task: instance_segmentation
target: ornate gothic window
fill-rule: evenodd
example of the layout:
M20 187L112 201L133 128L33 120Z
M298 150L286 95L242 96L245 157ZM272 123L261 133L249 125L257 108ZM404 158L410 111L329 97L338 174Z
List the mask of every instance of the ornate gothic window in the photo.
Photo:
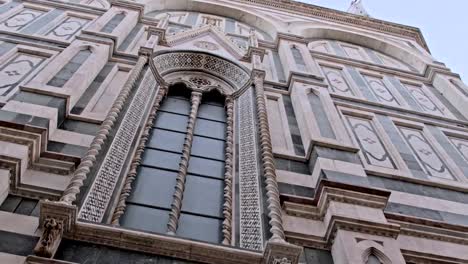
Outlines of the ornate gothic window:
M141 163L132 190L132 194L127 200L127 207L120 224L124 226L152 232L165 233L171 233L183 237L216 243L220 243L222 239L224 174L225 166L226 114L224 107L224 97L215 91L202 93L198 91L190 91L183 83L170 87L168 96L162 103L147 142ZM190 78L190 82L197 87L210 85L210 81L202 78Z

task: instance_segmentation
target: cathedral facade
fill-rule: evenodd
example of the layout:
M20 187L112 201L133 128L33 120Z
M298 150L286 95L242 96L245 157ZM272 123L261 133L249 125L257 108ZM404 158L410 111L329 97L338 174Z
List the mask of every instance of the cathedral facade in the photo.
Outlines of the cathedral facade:
M353 1L348 13L288 0L0 0L0 263L60 264L71 263L175 263L316 264L468 264L468 86L444 64L432 57L420 29L370 17L359 0Z

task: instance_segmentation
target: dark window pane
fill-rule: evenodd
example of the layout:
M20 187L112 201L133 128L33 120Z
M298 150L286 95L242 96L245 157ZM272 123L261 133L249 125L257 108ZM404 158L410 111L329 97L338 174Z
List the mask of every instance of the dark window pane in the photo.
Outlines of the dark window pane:
M153 129L152 133L151 133L149 141L147 145L149 147L165 150L177 152L181 153L185 138L185 134L169 131L157 129Z
M222 220L197 216L188 214L182 213L180 219L179 226L177 231L177 235L188 238L194 239L201 240L214 243L219 243L221 239L221 232Z
M146 149L143 155L143 159L142 164L144 165L156 167L166 169L176 170L176 172L179 168L180 154L176 154L163 151L148 149Z
M187 100L171 97L167 97L164 101L160 109L169 112L177 113L181 114L188 115L190 110L190 102Z
M36 206L38 202L37 200L23 198L21 202L17 208L16 207L15 213L18 214L26 215L30 215Z
M224 108L219 106L215 106L210 104L201 104L199 108L198 113L198 117L219 121L225 122L226 120L226 116Z
M40 204L38 201L35 207L31 213L30 216L39 217L40 213Z
M157 115L157 119L155 123L155 127L178 131L185 133L187 129L188 117L189 116L180 115L171 113L163 112L159 111Z
M197 135L211 137L225 140L226 130L226 124L224 123L201 119L197 119L195 126L194 134Z
M184 194L182 210L185 212L190 212L192 213L206 215L214 217L222 217L223 193L224 181L214 179L195 176L190 175L186 179L186 184Z
M154 232L165 233L167 230L167 225L169 217L169 211L165 210L155 209L136 205L132 204L128 204L124 215L122 219L122 226L142 230Z
M172 202L177 173L145 167L141 167L136 178L132 191L132 193L128 201L135 203L158 207L169 208Z
M224 179L224 162L204 159L202 158L195 157L191 157L189 163L188 172L190 173L202 175L212 177L223 179Z
M2 204L0 208L1 211L5 211L13 213L20 203L21 201L21 197L10 195L8 195L4 202Z
M194 135L191 153L194 155L224 161L225 142L223 141L212 139L195 136Z

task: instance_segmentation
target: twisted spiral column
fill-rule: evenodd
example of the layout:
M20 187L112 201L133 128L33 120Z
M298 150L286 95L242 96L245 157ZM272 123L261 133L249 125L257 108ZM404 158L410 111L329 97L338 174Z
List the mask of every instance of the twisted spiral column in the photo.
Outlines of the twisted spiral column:
M160 86L146 123L143 131L140 137L139 143L131 163L129 171L125 179L124 185L121 192L118 202L117 206L112 217L111 223L114 225L119 225L120 217L124 214L126 207L126 199L130 196L132 188L132 184L136 177L138 168L140 166L145 148L147 142L153 125L155 121L156 117L162 101L168 90L168 87L164 85Z
M223 212L224 220L222 225L223 239L222 244L227 245L231 245L232 219L232 190L233 168L233 153L234 149L233 144L234 139L233 136L233 107L234 103L231 97L226 97L226 110L227 118L226 137L225 160L224 190L224 197Z
M284 241L284 233L282 219L282 215L277 180L270 134L268 120L263 84L264 71L259 72L254 72L254 78L253 82L255 87L259 132L263 172L265 179L267 194L268 210L269 208L268 214L270 221L271 228L270 230L272 234L271 241Z
M169 214L169 220L167 226L167 233L173 235L176 233L181 212L182 203L183 195L185 188L185 184L187 172L191 151L195 123L198 110L201 100L202 94L194 90L191 95L191 108L189 116L189 120L187 126L187 132L184 143L183 147L181 160L179 164L179 170L176 178L176 182L175 191L173 195L173 201L171 205L171 210Z
M87 152L81 161L64 193L60 200L60 202L70 205L75 201L77 196L80 192L80 189L83 185L84 181L87 177L87 175L93 166L100 151L102 146L106 140L108 135L113 127L115 122L119 115L131 91L134 87L135 83L139 76L144 66L148 60L148 56L140 56L128 79L113 104L110 110L100 128L97 134L94 138Z

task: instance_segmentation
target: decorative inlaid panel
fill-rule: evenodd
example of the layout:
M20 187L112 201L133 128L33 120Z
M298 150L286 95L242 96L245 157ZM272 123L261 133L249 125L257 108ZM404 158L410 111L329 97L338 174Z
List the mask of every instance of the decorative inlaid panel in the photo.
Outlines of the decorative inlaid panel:
M22 81L42 63L46 59L43 57L22 53L18 53L12 58L2 66L0 68L0 95L3 96L7 94Z
M328 81L333 92L344 95L353 96L354 96L354 94L344 76L342 70L333 68L325 67L323 67L323 70Z
M367 163L371 165L393 169L397 169L396 168L395 164L390 155L379 136L376 130L370 120L355 117L347 116L347 119L352 131L355 138L358 143Z
M379 101L382 103L389 105L396 106L400 106L400 105L390 90L385 84L381 78L374 77L370 76L364 76L367 82L369 87L374 95L377 99Z
M239 187L240 233L240 247L253 250L262 250L263 246L263 238L260 196L259 175L259 163L257 151L256 128L254 118L252 87L239 98L238 110L238 118L239 126L238 130L239 150Z
M360 60L365 60L365 59L361 53L359 48L343 45L342 46L342 47L345 51L348 56L353 59Z
M423 87L417 86L416 85L404 84L404 86L408 89L410 93L419 105L425 112L437 115L443 115L443 112L425 92Z
M58 25L47 33L46 36L51 36L57 38L63 39L64 40L68 40L71 38L85 26L89 21L90 20L86 19L75 17L68 17Z
M98 223L102 221L106 209L110 201L116 185L132 146L133 141L139 129L140 124L144 115L144 112L151 97L149 96L156 85L156 81L151 71L147 70L145 75L137 92L126 113L106 155L91 187L89 193L84 201L79 214L79 218L85 220Z
M28 8L25 8L20 12L10 17L4 21L0 23L0 30L3 30L18 31L22 29L37 19L46 12Z
M423 134L421 130L414 129L405 127L398 127L405 140L428 175L436 177L453 180L454 178L452 174L449 169L440 156L431 145L427 139Z
M459 152L465 159L468 163L468 140L466 139L457 138L453 137L449 137L450 141L452 142L455 147Z
M330 53L329 49L328 44L327 42L321 42L319 43L315 43L311 44L310 48L311 50L326 53Z
M164 75L176 70L184 70L207 71L220 77L228 81L239 89L245 85L250 80L250 75L240 67L233 63L225 60L218 57L202 53L186 52L170 52L172 53L167 53L156 56L153 60L156 67L160 74Z

